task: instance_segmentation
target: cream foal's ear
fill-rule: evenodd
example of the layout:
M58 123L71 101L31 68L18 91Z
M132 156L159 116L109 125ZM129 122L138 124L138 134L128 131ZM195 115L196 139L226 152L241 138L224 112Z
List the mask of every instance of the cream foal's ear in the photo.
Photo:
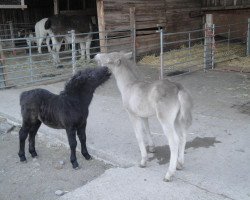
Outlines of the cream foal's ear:
M121 59L119 58L115 60L114 61L115 66L116 65L120 65L121 61Z
M124 56L126 59L131 59L133 54L132 52L127 52L129 53L125 53Z

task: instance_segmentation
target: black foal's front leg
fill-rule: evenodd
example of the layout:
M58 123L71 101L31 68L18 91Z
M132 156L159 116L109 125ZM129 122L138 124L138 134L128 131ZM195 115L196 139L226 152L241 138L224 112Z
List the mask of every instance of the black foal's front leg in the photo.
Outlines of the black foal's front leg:
M33 158L37 156L37 154L35 148L35 137L39 128L41 124L40 120L39 122L38 120L37 123L33 125L30 129L29 134L29 151L31 155Z
M87 150L86 143L86 135L85 131L86 127L86 123L84 123L84 125L77 130L77 134L79 139L81 143L81 152L83 156L84 156L86 160L89 160L93 158L89 155L89 154Z
M23 124L19 132L19 152L18 154L21 162L25 162L26 161L25 152L25 141L27 138L29 131L29 130L28 126L27 126Z
M71 149L71 153L70 160L72 164L72 167L75 169L77 169L79 165L78 164L76 156L76 148L77 144L76 137L76 130L72 128L67 128L69 129L66 129L67 134L70 148Z

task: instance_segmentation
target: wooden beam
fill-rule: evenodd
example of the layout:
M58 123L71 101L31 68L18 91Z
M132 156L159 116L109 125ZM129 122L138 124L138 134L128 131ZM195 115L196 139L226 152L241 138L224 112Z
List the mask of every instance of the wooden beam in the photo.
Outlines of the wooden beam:
M0 9L26 9L27 7L27 5L0 5Z
M103 0L98 0L96 1L97 5L97 11L98 25L99 31L100 47L102 53L103 53L107 52L107 48L106 35L105 28L106 30L105 23L104 8L104 4Z
M59 13L59 1L57 0L53 0L54 6L54 15L60 14Z
M60 14L73 15L89 15L91 16L96 15L96 9L92 8L94 9L90 8L92 9L82 10L64 10L60 11Z
M213 11L228 10L232 10L245 9L249 9L250 7L250 5L239 5L237 6L225 6L209 7L204 7L200 10L205 11Z

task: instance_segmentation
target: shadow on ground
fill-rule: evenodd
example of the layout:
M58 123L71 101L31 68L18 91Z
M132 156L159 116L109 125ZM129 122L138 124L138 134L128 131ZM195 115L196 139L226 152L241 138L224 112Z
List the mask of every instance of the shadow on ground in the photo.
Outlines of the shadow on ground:
M203 148L208 148L214 146L215 143L222 143L219 141L215 139L217 138L213 137L208 137L200 138L202 137L197 137L193 139L193 140L186 143L186 148L184 149L194 148L192 149ZM170 159L170 152L169 145L165 145L163 146L159 146L155 148L155 152L153 157L149 158L149 161L151 161L155 159L157 159L157 163L158 161L159 165L162 165L168 163Z

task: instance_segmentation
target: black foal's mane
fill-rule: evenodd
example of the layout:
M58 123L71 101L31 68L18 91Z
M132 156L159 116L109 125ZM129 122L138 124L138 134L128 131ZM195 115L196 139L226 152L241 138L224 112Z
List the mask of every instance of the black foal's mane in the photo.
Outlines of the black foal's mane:
M70 80L66 82L64 89L61 93L68 94L72 93L79 92L79 91L88 78L88 72L89 70L87 69L83 71L83 70L78 71Z

